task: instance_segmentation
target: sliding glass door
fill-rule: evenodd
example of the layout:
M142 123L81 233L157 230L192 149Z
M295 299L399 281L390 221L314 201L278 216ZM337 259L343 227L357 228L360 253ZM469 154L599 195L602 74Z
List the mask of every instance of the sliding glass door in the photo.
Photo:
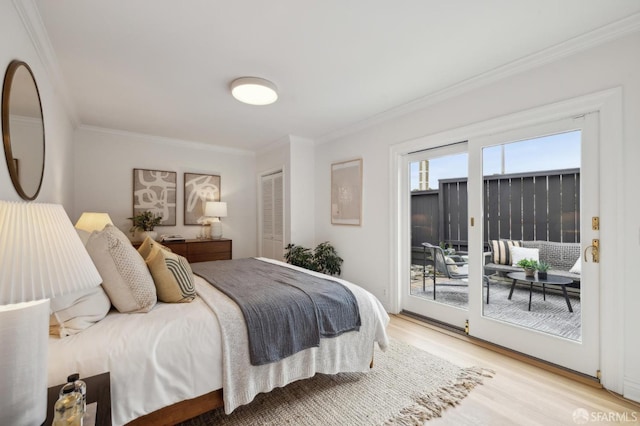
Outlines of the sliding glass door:
M445 137L427 141L425 148L399 156L400 183L398 232L400 244L398 297L400 310L417 314L465 331L470 335L591 376L596 376L599 369L599 327L600 273L597 256L598 229L594 224L599 216L598 115L594 113L482 136L469 135L465 143L447 142ZM534 263L538 269L529 277L517 263L521 258ZM443 144L432 149L434 141L442 140Z

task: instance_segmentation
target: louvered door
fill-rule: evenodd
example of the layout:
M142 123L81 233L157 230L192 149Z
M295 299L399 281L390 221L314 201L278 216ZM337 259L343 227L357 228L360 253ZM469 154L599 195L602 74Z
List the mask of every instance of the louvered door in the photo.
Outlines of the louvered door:
M282 172L278 172L270 175L263 176L261 182L262 191L261 212L261 240L262 256L279 260L283 260L284 248L284 199L283 176Z

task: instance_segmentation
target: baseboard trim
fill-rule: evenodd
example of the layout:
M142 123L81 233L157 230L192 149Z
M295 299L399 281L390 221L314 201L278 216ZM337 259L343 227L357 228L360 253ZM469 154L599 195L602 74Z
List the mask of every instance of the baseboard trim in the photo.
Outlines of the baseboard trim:
M596 388L603 388L599 379L531 356L466 334L463 329L458 328L425 316L405 311L403 311L395 316L445 334L518 360L556 374L590 386ZM640 387L636 390L640 391Z

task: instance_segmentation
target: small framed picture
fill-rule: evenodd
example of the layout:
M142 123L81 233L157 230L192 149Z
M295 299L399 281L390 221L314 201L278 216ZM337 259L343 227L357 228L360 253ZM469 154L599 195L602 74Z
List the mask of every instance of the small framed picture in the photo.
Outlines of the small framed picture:
M133 169L133 217L146 211L150 211L156 215L160 215L163 218L159 226L176 226L176 203L177 173L168 171L140 169Z
M221 193L221 179L219 175L214 175L190 173L184 173L184 225L202 225L202 219L204 215L204 209L206 201L220 201Z
M363 163L363 159L355 159L353 160L335 163L331 164L331 223L337 225L351 225L360 226L362 217L362 185Z

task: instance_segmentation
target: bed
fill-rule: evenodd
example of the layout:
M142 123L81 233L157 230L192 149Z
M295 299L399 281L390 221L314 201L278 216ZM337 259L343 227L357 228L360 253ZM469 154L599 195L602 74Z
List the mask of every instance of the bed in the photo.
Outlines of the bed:
M231 299L199 276L194 278L196 297L189 303L157 303L146 313L121 313L113 309L102 319L80 332L62 338L50 336L48 386L64 383L68 374L78 372L83 378L109 371L111 376L112 420L114 425L156 423L160 419L173 424L222 405L228 414L238 406L248 403L258 394L319 373L331 374L356 371L365 372L370 368L375 343L385 350L388 342L385 330L389 318L379 301L369 292L349 282L333 278L350 290L356 298L362 323L359 331L344 333L337 337L321 339L319 347L303 350L280 361L256 366L249 361L246 329L241 311ZM302 271L309 275L322 275L268 259L258 260Z

